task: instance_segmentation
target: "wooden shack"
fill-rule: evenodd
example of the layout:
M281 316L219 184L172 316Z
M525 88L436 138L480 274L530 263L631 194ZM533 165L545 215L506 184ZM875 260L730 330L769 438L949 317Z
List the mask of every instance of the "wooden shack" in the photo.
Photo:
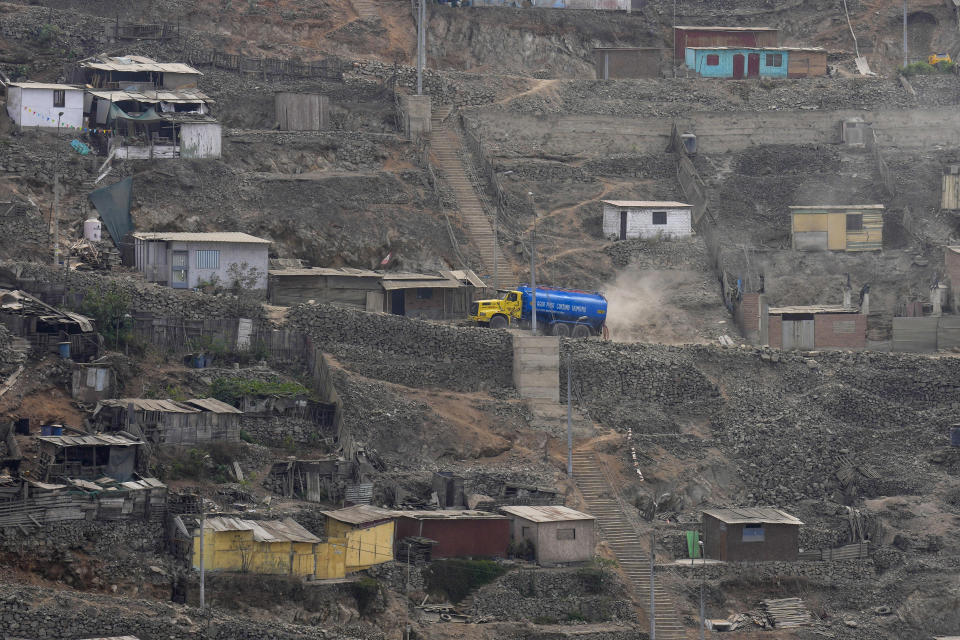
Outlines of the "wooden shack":
M58 310L24 291L0 289L0 321L13 335L24 339L29 342L32 351L37 354L59 353L61 343L69 343L69 352L72 359L84 362L100 356L101 340L95 329L93 320L80 314Z
M127 430L134 434L141 433L144 439L152 443L170 445L192 444L215 441L239 441L239 423L242 411L213 398L187 400L183 402L137 398L102 400L93 412L93 423L106 431L116 431Z
M779 38L779 32L777 28L761 27L686 26L674 26L674 55L676 60L683 60L685 56L685 50L690 47L777 47Z
M948 164L943 167L941 197L941 209L952 210L956 210L960 209L960 164Z
M656 78L661 77L661 66L665 52L663 48L645 47L597 47L593 48L596 78L606 80L611 79Z
M778 509L765 507L751 508L724 508L703 510L704 557L730 562L792 561L797 559L799 550L799 528L803 523L797 518Z
M328 128L329 112L329 97L320 94L308 93L277 92L275 96L276 121L280 130L287 131L320 131Z
M806 206L790 206L792 228L792 249L809 251L828 250L853 252L881 250L883 245L883 217L884 205L880 204L862 205Z
M130 480L136 468L137 450L143 443L119 435L106 434L85 435L36 436L39 451L38 464L38 475L44 482L54 478L64 478L95 479L107 477L123 482Z

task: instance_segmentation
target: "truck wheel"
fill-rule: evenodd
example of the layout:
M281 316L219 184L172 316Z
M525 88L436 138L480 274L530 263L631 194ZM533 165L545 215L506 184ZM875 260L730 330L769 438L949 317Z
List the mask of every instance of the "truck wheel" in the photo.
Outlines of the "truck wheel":
M495 329L502 329L507 327L508 323L507 318L501 315L496 315L491 318L489 323L489 327Z
M572 335L573 338L580 339L590 337L592 333L589 326L582 324L578 324L573 328Z
M566 323L559 322L554 324L552 333L556 336L563 337L570 337L570 327Z

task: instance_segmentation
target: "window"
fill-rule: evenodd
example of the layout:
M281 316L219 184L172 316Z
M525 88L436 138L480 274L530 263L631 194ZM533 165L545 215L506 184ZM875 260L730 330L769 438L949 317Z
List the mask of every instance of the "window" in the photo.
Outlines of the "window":
M433 289L429 288L417 288L417 299L426 300L432 299L433 295Z
M847 214L846 217L846 231L863 231L863 218L862 214Z
M652 212L652 225L667 225L667 212Z
M569 529L557 529L556 534L557 540L575 540L575 529L571 528Z
M706 57L706 66L719 66L719 54L708 54Z
M782 54L769 54L769 52L766 56L766 67L778 67L782 66Z
M65 107L65 90L53 90L53 107Z
M219 269L219 264L220 250L196 250L196 265L198 269Z
M506 300L512 302L516 302L517 300L517 294L514 292L512 292L507 295Z
M762 524L745 524L743 528L743 533L742 542L764 542L764 529Z
M529 537L530 533L530 527L525 526L521 528L521 537L525 538Z

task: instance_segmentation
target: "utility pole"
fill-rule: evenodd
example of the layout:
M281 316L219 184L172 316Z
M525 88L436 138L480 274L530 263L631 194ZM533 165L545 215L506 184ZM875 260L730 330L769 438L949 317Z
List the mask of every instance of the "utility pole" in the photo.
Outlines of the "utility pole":
M567 473L568 477L572 477L573 473L572 454L572 402L571 398L572 384L572 376L571 367L572 359L568 352L567 363L567 442L568 446L567 467Z
M531 330L534 336L537 332L537 317L536 294L536 276L535 272L536 250L536 235L537 215L535 207L532 207L534 220L533 232L531 238L531 255L530 259L531 283ZM528 197L532 196L532 192L528 192Z
M498 255L499 251L498 236L498 208L494 208L494 244L493 248L494 268L494 285L495 291L499 290L498 267Z
M703 540L698 540L701 558L701 569L700 598L700 631L699 636L700 640L705 640L705 616L704 591L705 557L703 553Z
M905 68L908 64L908 45L907 22L907 0L903 0L903 44L904 58L903 65Z
M59 246L59 181L60 159L60 125L63 112L59 112L57 123L56 148L54 174L54 205L53 209L54 247L54 267L59 266L60 251Z
M418 29L417 38L417 95L422 95L422 77L425 58L425 0L419 0L418 7L418 16L417 25Z
M199 496L201 504L200 531L200 556L199 569L200 573L199 592L199 605L201 612L204 611L205 601L205 546L204 542L205 516L205 508L203 495Z
M673 14L672 18L673 38L673 62L672 66L673 70L673 76L676 77L677 75L676 42L676 0L673 0Z
M655 533L651 531L650 546L650 612L649 616L650 630L650 640L656 640L655 607L655 578L654 574L655 566Z

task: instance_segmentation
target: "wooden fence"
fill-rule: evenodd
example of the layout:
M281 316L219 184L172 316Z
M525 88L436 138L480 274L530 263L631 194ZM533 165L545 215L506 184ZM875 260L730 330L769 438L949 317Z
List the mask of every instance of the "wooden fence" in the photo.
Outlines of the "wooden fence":
M194 66L209 66L239 73L259 74L263 76L303 78L319 78L329 80L342 81L345 70L350 66L349 62L339 58L332 57L313 62L302 62L278 58L250 57L213 50L203 50L197 49L188 53L187 62Z
M858 559L866 559L869 555L869 542L860 542L833 548L810 550L799 552L798 560L827 561Z
M153 23L149 24L131 23L121 23L117 20L114 27L114 38L120 40L128 40L132 39L141 40L158 40L179 39L180 35L180 29L178 24L166 23Z

